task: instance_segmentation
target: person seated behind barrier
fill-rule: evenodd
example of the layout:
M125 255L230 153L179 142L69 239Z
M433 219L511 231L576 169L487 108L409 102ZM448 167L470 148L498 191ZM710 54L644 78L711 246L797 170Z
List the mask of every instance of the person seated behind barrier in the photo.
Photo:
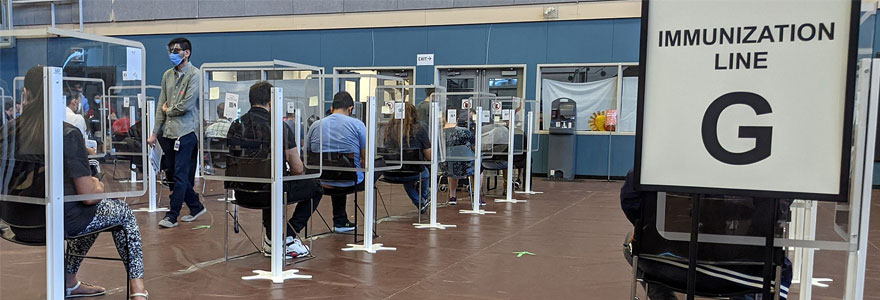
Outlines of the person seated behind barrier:
M400 151L420 151L425 160L430 160L432 155L431 144L427 128L420 123L415 106L407 102L405 106L405 118L401 120L397 119L391 120L385 130L384 140L389 151L396 154ZM410 174L392 171L385 172L383 175L388 181L403 184L405 190L415 206L419 209L421 213L425 213L429 202L428 185L429 172L425 165L411 165L403 164L402 169ZM406 154L404 154L404 160L408 160ZM400 137L402 126L403 138ZM401 140L403 145L397 145Z
M621 207L628 221L634 226L642 213L642 200L656 201L656 192L635 191L634 186L634 174L630 169L620 192L620 201ZM755 220L768 218L772 208L771 199L757 199L746 197L724 197L737 199L728 201L734 209L727 207L718 213L725 215L736 214L737 208L744 200L750 200L755 202L757 207L758 202L764 205L771 204L770 209L753 208L744 214ZM647 295L649 300L677 300L675 293L672 289L658 284L648 285ZM787 291L791 284L792 278L792 266L790 261L786 256L783 262L781 286ZM789 211L791 200L779 200L780 209L776 219L785 220ZM728 298L732 300L749 300L760 299L762 295L745 295ZM631 247L627 246L624 251L625 256L631 265L632 259ZM758 230L753 226L749 226L749 234L756 235ZM759 278L750 283L756 285L763 285L763 279ZM710 231L713 229L707 229L708 224L701 224L705 228L700 231ZM628 237L626 244L629 245L634 239ZM781 298L786 299L787 294L782 294ZM706 219L720 219L710 217ZM738 284L743 284L739 280Z
M348 92L343 91L335 94L330 111L330 115L314 123L309 130L309 140L307 149L312 153L320 150L325 153L338 153L351 154L350 158L356 168L363 168L366 154L366 128L363 122L351 116L354 108L354 100ZM347 196L343 193L331 193L332 190L350 190L355 191L363 189L364 172L356 172L357 181L330 181L322 180L321 184L327 193L331 195L334 228L335 232L347 232L355 229L354 224L348 220L346 208Z
M131 126L131 120L129 114L127 110L123 110L121 114L123 116L117 119L113 122L111 127L113 135L113 141L121 141L126 137Z
M447 151L447 156L463 156L474 157L473 151L475 143L475 136L472 131L468 129L468 116L465 114L460 114L457 120L452 121L446 120L444 115L441 118L444 124L443 133L445 136L445 144ZM445 162L441 165L447 177L448 185L448 201L450 205L457 205L456 191L460 179L470 178L473 181L474 169L474 160L468 160L458 161L454 160ZM470 152L465 154L463 153L452 153L453 149L466 149L461 147L466 147ZM486 202L481 199L480 205L485 206Z
M229 129L231 124L231 121L225 117L225 103L220 103L217 107L216 112L217 110L218 117L217 121L210 125L205 129L205 134L207 138L226 138Z
M250 110L232 123L225 138L229 147L231 156L238 157L268 159L271 152L271 84L267 82L259 82L251 86L249 93ZM287 196L286 203L297 203L295 211L287 223L286 254L293 257L308 255L309 250L296 235L305 227L308 220L317 208L324 191L315 179L284 181L284 190ZM266 207L271 204L271 184L234 182L227 181L225 185L229 188L238 188L235 196L240 204L247 206ZM304 166L296 146L293 133L287 125L283 125L285 176L304 174ZM266 255L271 254L271 242L270 238L272 230L271 209L262 209L262 220L265 231L263 248ZM226 176L235 176L252 177L245 174L234 174L238 168L232 167L227 171ZM258 170L268 176L270 170ZM250 192L242 190L264 191L266 192ZM238 166L243 169L250 166Z
M66 236L84 235L115 225L122 225L125 230L113 233L113 238L120 256L128 268L130 277L131 299L147 299L147 293L144 287L144 270L142 246L137 220L125 202L113 199L64 202L64 228ZM43 67L37 66L29 70L25 78L22 98L27 99L21 116L7 125L13 136L4 136L0 138L12 140L1 142L16 145L14 161L7 161L7 168L16 169L13 164L19 164L19 169L26 169L28 161L43 165L44 155ZM104 184L92 175L82 135L79 129L68 123L63 124L64 195L97 194L104 192ZM35 231L21 226L17 231L14 225L27 226L45 226L45 206L0 201L0 218L8 222L17 237L25 241L45 241L45 229ZM70 255L66 260L66 297L80 297L105 295L105 288L77 281L77 273L84 258ZM33 197L45 197L44 183L33 180L35 176L44 176L21 170L24 172L14 172L2 180L8 183L8 194ZM96 240L96 234L67 242L68 253L85 256Z
M80 130L81 134L84 137L84 141L87 138L86 123L85 119L82 114L82 107L81 103L82 95L72 90L65 91L66 107L66 117L65 121ZM89 155L93 155L97 153L95 148L86 147Z

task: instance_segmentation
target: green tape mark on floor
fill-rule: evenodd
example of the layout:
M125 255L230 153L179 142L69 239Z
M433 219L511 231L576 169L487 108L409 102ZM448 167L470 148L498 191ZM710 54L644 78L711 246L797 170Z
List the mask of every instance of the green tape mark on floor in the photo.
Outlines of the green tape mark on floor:
M536 256L536 254L526 251L522 251L518 252L513 252L513 254L516 254L516 257L519 258L525 255Z
M199 225L201 226L197 226L191 229L195 230L202 229L208 229L212 227L209 225Z

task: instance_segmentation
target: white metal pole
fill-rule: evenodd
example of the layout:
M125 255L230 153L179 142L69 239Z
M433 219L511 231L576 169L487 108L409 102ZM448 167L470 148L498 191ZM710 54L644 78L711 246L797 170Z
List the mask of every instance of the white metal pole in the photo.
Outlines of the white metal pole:
M312 275L298 275L299 270L294 269L283 271L284 260L286 256L286 248L284 239L285 221L282 216L284 205L283 165L284 161L283 136L283 116L284 110L282 106L283 102L283 88L272 88L271 117L271 170L272 174L271 195L271 259L271 268L269 272L257 270L253 271L257 275L241 277L245 280L264 279L270 280L277 284L287 279L311 279Z
M272 239L271 247L272 251L271 260L271 270L273 278L279 278L283 267L283 263L286 252L283 234L284 226L280 224L284 222L282 215L283 205L283 163L284 159L283 152L283 125L282 121L283 111L282 88L274 88L272 108L273 107L271 118L271 133L272 177L273 181L271 191L271 220L272 224L271 241ZM279 283L284 280L279 280L273 279L273 282Z
M301 158L303 154L302 135L302 117L301 112L303 110L298 108L294 110L294 129L296 145L297 149L300 154Z
M129 102L129 125L130 127L134 125L135 123L135 117L136 107ZM133 163L129 166L130 168L130 176L131 178L129 182L133 184L139 182L137 179L137 173L131 168L134 164ZM138 95L138 100L140 97L140 95Z
M531 189L532 173L532 165L533 139L534 135L533 128L534 128L533 111L529 111L528 114L527 120L530 120L526 123L527 125L527 149L525 149L526 153L525 187L525 191L518 191L515 193L530 194L539 194L544 192L536 192Z
M508 141L507 154L506 189L506 199L495 199L495 202L512 203L518 203L525 202L528 200L519 200L513 198L513 185L514 155L515 119L515 109L509 109Z
M474 179L472 191L472 210L460 210L459 212L463 214L476 214L480 215L487 214L493 214L496 212L483 210L480 207L481 180L482 178L481 174L482 150L482 135L483 111L481 106L477 106L476 109L475 143L474 174ZM451 190L456 187L450 187Z
M367 148L365 162L365 166L366 171L364 180L365 188L364 192L365 196L364 221L364 238L363 245L353 244L347 244L348 248L343 248L342 251L364 251L370 253L375 253L382 250L396 250L396 248L390 247L385 247L381 244L373 244L373 231L375 220L374 214L375 198L375 187L374 178L375 174L376 140L377 129L376 122L376 102L375 97L371 97L366 106L367 120Z
M135 209L134 212L154 212L167 211L169 208L158 208L158 202L157 177L158 171L150 161L145 161L144 163L147 173L145 176L147 186L148 208L146 209ZM155 101L145 101L147 120L146 119L147 129L147 133L149 134L153 132L155 125L155 113L156 105ZM146 151L148 151L147 159L152 161L152 156L155 150L152 149L152 146L147 146Z
M65 299L64 236L64 205L63 164L63 122L65 118L65 108L62 101L62 70L56 67L44 67L43 82L44 97L46 138L44 148L47 169L46 176L46 253L47 299Z
M439 119L440 117L439 104L434 100L431 104L430 121L430 136L432 148L430 172L430 220L429 224L414 224L417 229L433 228L436 229L444 229L452 227L456 227L456 225L445 225L437 222L438 188L439 183L438 176L440 147L446 147L439 144L440 126ZM456 187L448 187L454 193ZM421 191L418 192L421 196Z
M864 136L856 139L859 140L864 139L864 148L856 147L857 161L861 160L862 165L856 174L861 176L859 198L851 198L851 201L860 201L860 205L851 202L850 208L859 206L858 226L854 227L858 233L857 238L858 248L857 252L851 254L848 267L846 287L847 295L846 299L863 299L866 265L868 246L869 222L871 206L871 193L873 177L873 159L875 152L877 117L877 108L880 101L878 91L880 87L880 59L873 59L871 63L870 93L867 100L867 105L861 106L866 114ZM853 231L849 235L853 237Z

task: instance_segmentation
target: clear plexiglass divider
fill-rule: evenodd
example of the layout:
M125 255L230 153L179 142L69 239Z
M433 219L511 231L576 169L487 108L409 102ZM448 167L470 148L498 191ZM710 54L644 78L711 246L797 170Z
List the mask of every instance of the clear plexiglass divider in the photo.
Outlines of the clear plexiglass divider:
M264 279L279 283L287 279L310 279L311 275L298 274L299 270L294 269L284 270L285 248L285 198L290 181L315 179L321 176L320 163L316 169L303 162L302 156L305 140L303 136L323 115L323 86L321 81L312 77L323 73L323 68L278 60L268 61L224 63L204 63L200 69L202 77L200 91L201 116L199 128L200 156L204 163L204 179L222 181L224 189L257 195L269 195L271 211L271 255L269 271L254 270L255 275L242 277L243 280ZM315 140L321 142L320 133ZM234 199L224 198L227 203Z
M320 160L314 165L308 161L304 152L307 134L313 125L324 116L322 81L312 76L320 75L323 69L319 67L275 60L262 62L206 63L201 66L202 78L201 98L200 149L206 179L233 182L268 184L272 182L268 167L275 164L284 166L284 181L321 177ZM248 132L250 123L241 121L241 117L250 113L249 120L266 117L275 107L264 103L269 95L258 93L251 95L251 90L264 91L269 88L280 94L283 103L280 107L283 117L284 151L295 148L301 160L304 170L294 170L294 166L286 163L268 161L274 149L268 143L269 132L256 133ZM232 140L242 138L249 141L243 142Z
M481 92L447 92L447 106L444 112L445 116L444 133L447 137L446 152L446 161L463 163L468 169L473 168L473 174L476 179L471 182L471 209L462 209L459 213L480 215L487 214L493 214L496 212L481 210L481 191L482 181L480 177L482 166L482 160L490 157L485 154L483 136L477 132L483 132L483 127L491 120L491 102L498 98L496 94ZM451 121L453 113L456 120Z
M16 43L8 48L0 49L0 80L3 91L11 91L12 102L21 102L21 107L14 105L12 118L4 118L0 134L0 217L9 228L15 239L35 241L46 244L46 299L64 299L64 270L65 206L61 203L141 196L145 193L144 184L117 182L98 173L98 164L90 160L88 148L100 148L88 141L101 137L85 118L98 118L98 131L106 124L100 124L101 114L92 107L87 112L84 106L83 95L89 88L106 94L106 86L121 85L145 88L144 76L146 55L144 46L138 42L54 28L40 28L23 30L1 30L0 37L16 37ZM83 193L73 185L74 179L90 177L94 192ZM140 145L145 145L145 139L140 139Z
M313 141L309 143L308 152L310 156L319 151L323 154L322 170L329 173L322 176L322 183L340 186L352 186L364 183L364 210L363 244L350 244L342 251L362 251L373 253L383 250L395 250L397 249L373 243L373 235L375 224L375 181L382 172L402 169L403 154L382 153L388 145L402 145L403 127L393 128L389 126L394 117L394 113L382 113L387 102L392 107L404 107L406 93L405 89L397 87L405 85L405 79L397 77L369 74L326 74L313 76L333 87L327 115L318 123L322 131L324 143L317 149L319 145ZM313 128L309 135L311 141L315 135ZM338 101L339 105L333 106Z

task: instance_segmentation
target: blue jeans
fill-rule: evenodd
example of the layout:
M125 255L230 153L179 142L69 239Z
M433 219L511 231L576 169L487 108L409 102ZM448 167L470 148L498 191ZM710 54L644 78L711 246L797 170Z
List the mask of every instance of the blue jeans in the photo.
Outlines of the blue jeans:
M390 174L383 174L387 181L394 183L398 183L403 185L406 192L411 199L413 203L417 208L421 208L421 204L426 203L429 197L428 190L428 179L430 176L429 170L423 170L419 175L399 176L394 176ZM419 201L419 185L421 182L421 193L423 201Z
M158 139L164 153L163 160L167 164L166 177L173 178L172 192L170 196L170 208L165 217L170 218L176 222L183 204L185 202L191 214L195 214L199 212L204 208L199 199L199 195L193 190L194 184L194 177L196 169L198 141L194 133L190 133L179 138L180 142L178 151L174 151L174 145L177 139L172 139L160 137ZM169 170L173 174L167 174Z

